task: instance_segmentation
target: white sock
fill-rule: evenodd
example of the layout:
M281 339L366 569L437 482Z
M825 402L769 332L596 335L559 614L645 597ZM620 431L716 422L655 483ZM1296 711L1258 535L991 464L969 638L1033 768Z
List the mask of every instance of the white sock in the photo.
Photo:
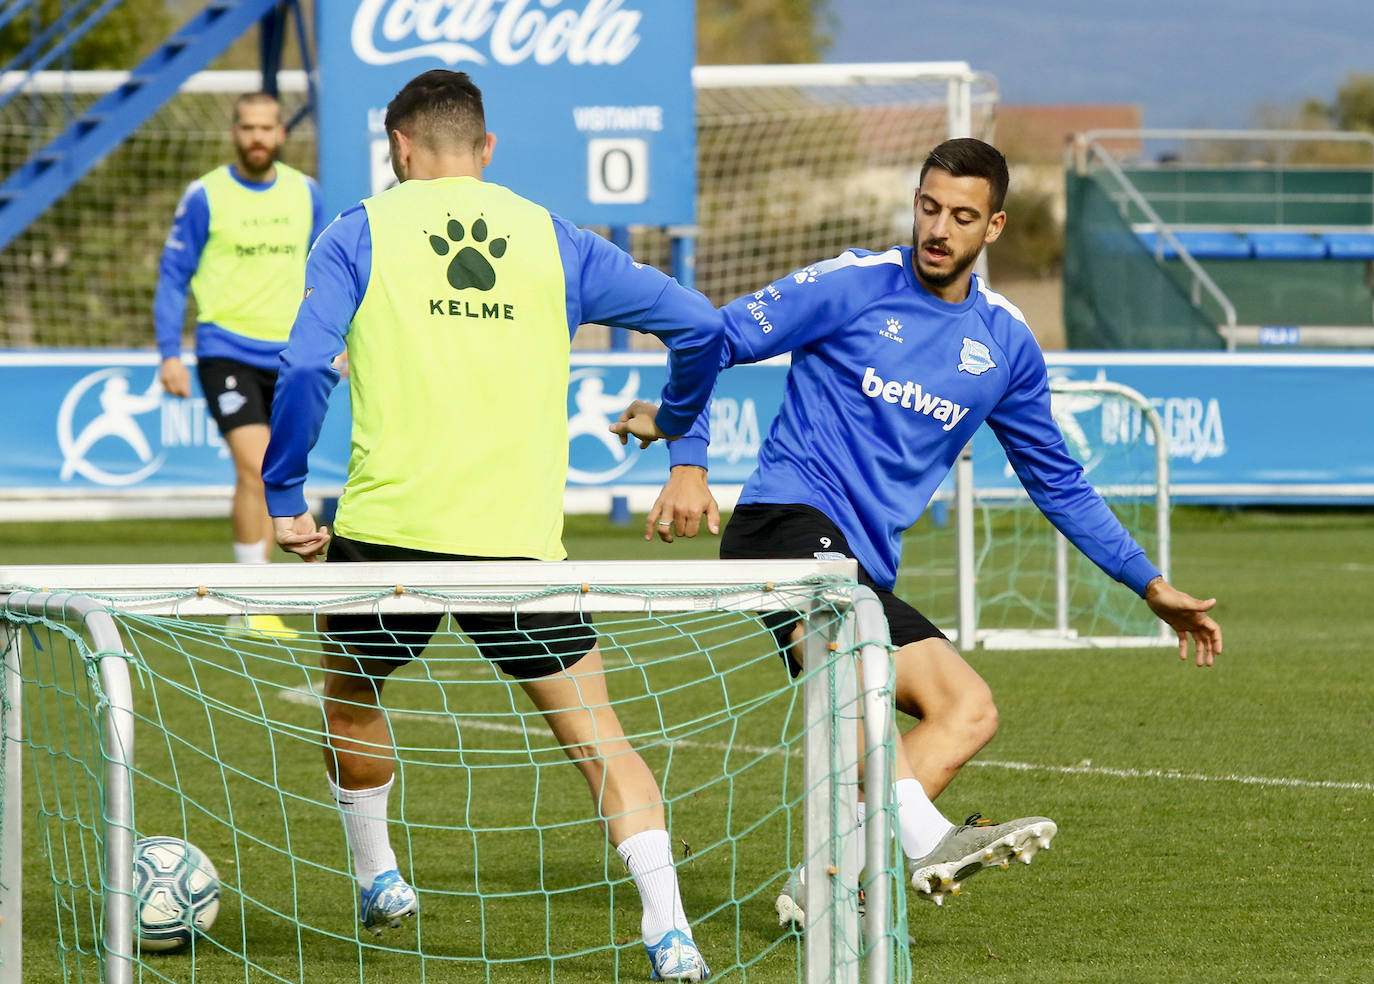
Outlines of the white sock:
M944 836L955 827L937 809L925 793L918 779L910 778L898 780L894 785L902 847L905 853L912 859L920 859L930 853Z
M618 845L617 851L633 877L641 898L643 914L641 924L642 935L646 944L653 945L672 929L682 930L690 939L692 934L684 912L668 834L664 829L651 829L635 834Z
M252 543L244 543L234 542L233 549L236 563L245 564L258 564L267 562L267 544L265 540Z
M397 868L396 857L390 844L387 818L389 793L395 777L383 785L369 789L349 790L338 787L333 780L328 780L331 792L339 806L347 841L353 860L355 876L362 888L369 888L377 875Z

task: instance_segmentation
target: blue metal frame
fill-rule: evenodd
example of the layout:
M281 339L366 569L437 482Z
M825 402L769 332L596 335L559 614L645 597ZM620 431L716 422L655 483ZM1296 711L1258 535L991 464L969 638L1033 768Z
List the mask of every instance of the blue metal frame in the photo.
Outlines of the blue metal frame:
M296 0L211 0L205 8L131 72L125 84L103 97L0 184L0 249L6 246L93 167L166 103L188 77L203 69L251 27L267 18L283 17L287 6L296 6ZM99 10L111 7L116 0L108 0ZM50 52L44 57L49 60L57 55Z

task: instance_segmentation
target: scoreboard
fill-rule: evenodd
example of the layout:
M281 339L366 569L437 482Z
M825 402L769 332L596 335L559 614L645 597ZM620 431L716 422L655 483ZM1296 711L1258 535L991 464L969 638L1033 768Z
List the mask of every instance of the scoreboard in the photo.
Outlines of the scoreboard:
M413 77L435 67L467 72L483 93L488 130L498 136L494 157L484 175L580 225L691 225L695 220L695 118L691 71L696 54L693 0L332 0L317 5L319 68L318 102L320 182L331 215L394 183L384 125L386 103Z

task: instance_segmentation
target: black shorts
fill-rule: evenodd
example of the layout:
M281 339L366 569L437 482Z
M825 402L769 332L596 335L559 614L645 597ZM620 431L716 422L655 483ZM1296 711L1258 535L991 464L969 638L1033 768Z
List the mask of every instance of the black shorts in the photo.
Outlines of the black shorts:
M208 407L222 434L226 434L235 428L251 424L269 424L271 408L277 375L275 371L259 368L234 360L222 358L198 359L197 373Z
M721 559L762 559L785 558L820 559L846 559L854 557L846 539L834 522L815 507L799 504L741 504L736 507L722 535L720 553ZM889 589L878 586L862 564L858 564L858 582L872 589L881 603L888 622L892 645L899 647L929 638L947 638L932 622L911 605L899 598ZM773 633L794 677L798 675L801 668L789 653L790 634L800 617L796 612L769 612L761 616L765 624Z
M544 678L578 662L596 645L596 634L587 617L580 613L529 613L495 614L454 612L452 616L459 628L472 639L481 654L509 675L518 679ZM440 625L444 612L385 615L339 614L327 615L327 631L357 655L401 664L419 657ZM528 558L494 558L443 554L390 545L367 543L335 535L328 546L327 562L464 561L516 560Z

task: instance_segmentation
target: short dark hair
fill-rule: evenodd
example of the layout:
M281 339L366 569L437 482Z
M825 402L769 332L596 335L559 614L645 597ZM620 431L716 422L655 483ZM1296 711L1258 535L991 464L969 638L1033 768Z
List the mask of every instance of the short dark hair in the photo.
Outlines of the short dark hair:
M467 145L479 150L485 143L486 131L482 95L467 73L434 68L411 79L388 104L385 119L385 127L388 133L399 129L417 143L433 148Z
M237 125L240 121L240 111L243 106L256 104L271 105L277 108L280 120L280 103L276 96L264 91L258 91L243 94L237 97L233 105L232 122Z
M923 185L927 172L933 168L942 170L955 177L975 177L987 180L991 190L991 205L994 213L1002 210L1009 185L1009 173L1005 158L994 146L975 138L955 138L946 141L934 148L927 157L920 172L920 181Z

